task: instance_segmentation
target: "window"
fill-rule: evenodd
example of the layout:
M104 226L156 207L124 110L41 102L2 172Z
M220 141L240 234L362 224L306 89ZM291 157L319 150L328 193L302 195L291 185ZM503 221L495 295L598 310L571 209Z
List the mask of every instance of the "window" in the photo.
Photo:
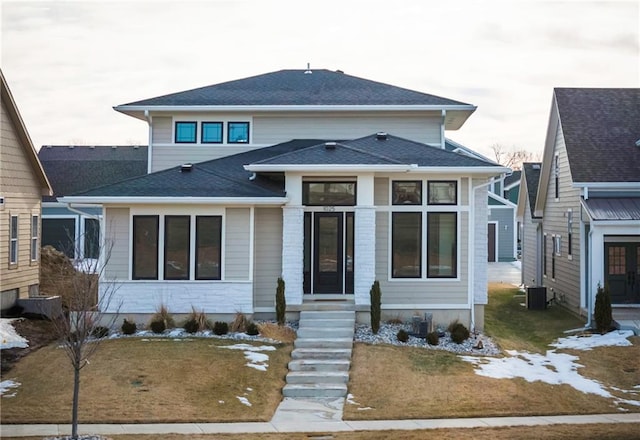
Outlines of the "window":
M38 257L39 225L39 216L33 215L31 219L31 242L30 257L31 261L37 261Z
M422 212L394 212L392 215L392 276L395 278L421 278L421 272L422 224Z
M201 143L222 143L223 138L222 134L223 126L222 122L202 122L201 129Z
M142 215L133 217L133 266L132 275L133 279L158 279L158 238L159 216L150 216Z
M197 122L175 122L175 143L196 143Z
M455 278L457 275L457 259L456 255L457 243L457 213L437 213L433 212L427 214L427 258L428 272L427 276L430 278Z
M560 242L561 244L560 236L553 235L552 238L552 244L553 250L552 248L551 263L551 278L555 280L555 275L556 261L555 257L560 255Z
M310 206L352 206L356 204L356 182L303 182L303 204Z
M553 238L555 238L554 249L554 254L558 256L561 256L561 236L559 235L557 235Z
M64 253L69 258L74 259L76 248L75 244L76 236L76 221L74 217L69 218L42 218L42 232L41 247L49 245L53 247L57 250Z
M554 158L554 173L555 193L555 199L559 199L559 156L557 153Z
M164 263L164 279L171 280L182 280L189 279L189 272L190 264L189 259L190 237L190 216L165 216L165 223Z
M428 181L428 205L457 205L457 182L453 181Z
M422 204L422 181L394 181L392 184L392 205L418 205Z
M249 143L249 122L228 122L228 143Z
M221 279L221 228L222 220L221 216L196 216L196 266L195 277L199 280L217 280Z
M84 237L83 254L84 258L96 259L99 258L100 240L100 224L99 220L91 218L84 218Z
M13 214L10 218L10 253L9 264L14 265L18 263L18 216Z
M572 256L572 211L568 209L567 214L567 233L568 257L571 258Z
M547 276L547 253L548 255L547 246L547 234L544 234L543 241L543 276Z

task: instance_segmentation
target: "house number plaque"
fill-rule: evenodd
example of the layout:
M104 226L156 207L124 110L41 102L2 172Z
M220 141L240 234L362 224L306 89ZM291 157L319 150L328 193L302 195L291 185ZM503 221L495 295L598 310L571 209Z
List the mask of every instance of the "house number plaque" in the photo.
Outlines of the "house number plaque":
M335 212L335 206L325 206L324 205L323 210L326 212Z

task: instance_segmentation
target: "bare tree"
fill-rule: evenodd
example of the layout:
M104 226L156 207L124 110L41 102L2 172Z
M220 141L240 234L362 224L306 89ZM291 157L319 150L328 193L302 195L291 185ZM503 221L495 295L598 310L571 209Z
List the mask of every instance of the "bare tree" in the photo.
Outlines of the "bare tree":
M60 288L60 293L65 314L61 319L53 320L54 328L73 369L74 375L74 382L72 412L72 439L78 439L78 418L80 379L81 370L89 364L89 360L100 347L105 332L115 324L120 306L110 304L118 287L114 282L105 282L99 292L99 281L104 281L105 268L110 258L112 245L103 241L99 246L99 259L85 258L84 253L76 244L73 255L80 258L75 258L73 263L61 253L66 263L54 269L60 278L56 286ZM92 238L85 236L85 241ZM70 243L77 243L74 239Z
M539 156L530 151L523 149L518 149L514 146L508 151L503 145L495 143L490 147L494 154L495 160L498 163L514 170L520 170L523 162L528 162L535 161Z

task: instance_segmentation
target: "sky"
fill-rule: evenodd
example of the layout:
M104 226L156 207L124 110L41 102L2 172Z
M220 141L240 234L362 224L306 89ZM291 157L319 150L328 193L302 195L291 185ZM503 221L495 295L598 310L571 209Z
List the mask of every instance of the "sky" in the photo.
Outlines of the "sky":
M0 0L0 64L37 150L43 145L113 145L148 144L147 123L114 111L112 106L283 69L328 69L472 104L479 107L460 130L446 132L449 138L492 158L491 146L498 144L505 150L526 150L541 156L554 87L640 87L640 0L604 2L523 0L504 1L460 0L441 1L413 0L246 0L105 2L101 1L41 2Z

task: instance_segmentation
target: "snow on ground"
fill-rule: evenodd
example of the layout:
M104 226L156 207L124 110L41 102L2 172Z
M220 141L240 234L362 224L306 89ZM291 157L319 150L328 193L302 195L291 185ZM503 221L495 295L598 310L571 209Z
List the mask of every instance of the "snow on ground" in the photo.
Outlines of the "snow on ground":
M616 403L624 403L640 407L640 400L627 400L618 398L610 393L600 382L583 377L578 372L578 368L584 367L577 362L579 357L550 350L544 355L540 354L507 350L508 357L497 358L485 357L461 356L461 359L476 365L476 374L483 376L501 379L523 378L529 382L540 381L554 385L567 384L584 393L596 394L606 398L614 399ZM569 348L581 350L589 350L594 347L601 346L620 346L633 345L626 339L634 333L625 331L615 331L605 335L594 335L582 337L573 336L561 339L550 345L560 348ZM618 391L640 396L638 391L621 390L613 388Z
M15 319L0 318L0 349L20 348L24 348L28 347L28 341L24 338L17 334L11 323Z
M251 407L252 405L246 397L244 397L236 396L239 401L243 404L247 406Z
M0 383L0 396L7 398L11 397L15 397L16 393L15 390L12 394L7 394L8 391L12 389L18 388L21 384L21 383L13 381L14 380L5 380L1 382Z
M277 349L273 346L264 345L258 346L254 346L247 344L236 344L234 345L218 347L219 348L228 349L243 350L245 357L248 361L247 366L262 371L267 371L269 356L266 354L260 352L264 351L274 351Z

